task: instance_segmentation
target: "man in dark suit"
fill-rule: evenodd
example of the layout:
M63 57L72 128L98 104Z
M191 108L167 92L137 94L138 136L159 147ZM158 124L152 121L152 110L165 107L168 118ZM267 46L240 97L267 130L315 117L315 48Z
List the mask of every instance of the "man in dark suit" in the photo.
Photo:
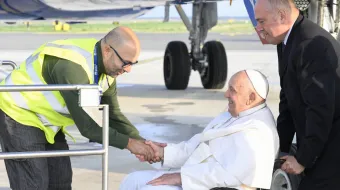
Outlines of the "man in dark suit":
M296 133L298 150L295 155L282 157L285 161L281 168L288 173L295 174L305 173L299 186L299 190L330 190L339 189L340 179L340 132L340 45L327 31L301 15L292 0L258 0L255 9L255 16L258 22L257 29L262 37L269 43L277 46L281 90L280 94L279 113L277 124L280 140L280 151L288 153L295 133Z

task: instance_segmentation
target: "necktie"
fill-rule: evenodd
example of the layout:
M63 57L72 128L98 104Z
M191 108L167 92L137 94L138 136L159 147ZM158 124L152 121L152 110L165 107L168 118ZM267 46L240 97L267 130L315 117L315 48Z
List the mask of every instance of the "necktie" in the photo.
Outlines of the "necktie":
M283 43L282 44L281 49L282 47L281 52L283 55L284 51L286 45Z

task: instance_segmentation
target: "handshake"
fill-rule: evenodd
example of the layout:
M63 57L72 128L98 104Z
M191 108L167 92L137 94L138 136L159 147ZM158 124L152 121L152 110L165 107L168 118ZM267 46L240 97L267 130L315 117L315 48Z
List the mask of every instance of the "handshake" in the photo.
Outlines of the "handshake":
M135 154L136 157L142 162L146 161L150 163L150 164L162 161L164 157L164 147L168 146L167 145L166 143L161 143L145 140L145 141L133 139L130 138L128 143L127 148L131 153Z

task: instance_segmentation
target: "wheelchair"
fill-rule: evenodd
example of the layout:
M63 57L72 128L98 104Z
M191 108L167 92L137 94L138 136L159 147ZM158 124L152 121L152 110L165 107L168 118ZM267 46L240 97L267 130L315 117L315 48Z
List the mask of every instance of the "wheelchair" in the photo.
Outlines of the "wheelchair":
M270 190L297 190L303 174L297 175L295 175L289 174L280 169L282 164L282 160L276 159L274 164L272 181ZM293 155L297 152L297 148L296 144L292 144L289 154L289 155ZM233 188L222 187L216 187L209 190L237 190ZM264 189L258 188L255 190L267 190L269 189ZM282 152L279 156L279 157L283 156Z

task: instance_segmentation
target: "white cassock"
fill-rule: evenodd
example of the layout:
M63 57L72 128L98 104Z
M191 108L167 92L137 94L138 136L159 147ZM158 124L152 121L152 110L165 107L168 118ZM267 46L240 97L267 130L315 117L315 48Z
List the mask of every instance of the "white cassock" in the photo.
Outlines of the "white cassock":
M164 151L164 160L163 167L172 168L172 171L139 171L129 174L123 181L120 187L121 190L134 190L138 189L147 190L157 189L164 190L208 190L215 187L228 187L242 190L259 188L270 189L274 162L279 149L279 138L277 134L275 121L271 111L264 103L253 108L240 113L238 117L233 117L227 112L221 114L209 123L202 133L197 134L188 141L182 142L178 144L168 144ZM166 173L175 173L180 171L182 183L182 186L156 186L146 185L146 183Z

